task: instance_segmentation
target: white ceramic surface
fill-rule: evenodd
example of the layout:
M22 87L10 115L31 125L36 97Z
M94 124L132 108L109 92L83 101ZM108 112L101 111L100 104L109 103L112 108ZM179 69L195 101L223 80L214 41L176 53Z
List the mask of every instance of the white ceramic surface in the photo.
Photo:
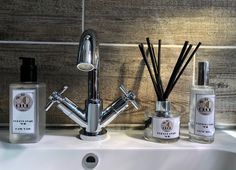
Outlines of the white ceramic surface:
M214 144L202 144L192 143L188 141L187 134L186 135L182 129L181 138L178 142L170 144L164 144L149 142L143 139L142 131L110 131L107 140L94 142L90 141L82 141L76 138L78 131L76 130L49 130L39 143L31 144L9 144L7 141L7 130L0 130L0 170L79 170L88 169L82 163L83 157L88 153L94 153L98 158L98 163L95 169L98 170L236 170L236 140L235 131L217 131Z

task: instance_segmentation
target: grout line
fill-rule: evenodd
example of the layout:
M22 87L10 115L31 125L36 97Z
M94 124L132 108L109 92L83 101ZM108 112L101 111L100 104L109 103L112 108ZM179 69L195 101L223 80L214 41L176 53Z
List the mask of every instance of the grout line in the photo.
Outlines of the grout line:
M138 44L127 44L111 43L101 43L98 45L103 46L109 46L124 47L138 47ZM199 48L210 49L236 49L236 46L202 46ZM167 48L181 48L184 46L182 45L162 45L162 47ZM158 45L154 45L154 47L158 47Z
M52 42L36 41L0 41L0 44L25 44L40 45L79 45L79 42Z
M41 45L74 45L79 45L79 42L55 42L37 41L12 41L0 40L0 44L24 44ZM99 43L99 46L112 47L138 47L138 44L129 44L111 43ZM236 49L236 46L232 46L234 45L230 46L202 46L199 48L206 49ZM181 48L184 46L180 45L162 45L163 48ZM158 45L154 45L154 47L158 47Z
M85 0L82 0L82 34L84 31L84 25L85 11Z

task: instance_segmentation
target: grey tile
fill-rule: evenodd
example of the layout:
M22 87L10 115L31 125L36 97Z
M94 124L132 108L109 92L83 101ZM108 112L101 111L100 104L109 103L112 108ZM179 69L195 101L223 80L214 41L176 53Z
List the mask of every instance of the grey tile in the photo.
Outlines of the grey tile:
M0 120L6 123L8 120L8 87L10 83L18 81L19 77L19 64L18 57L23 56L32 57L36 58L39 70L39 80L47 83L47 97L53 90L58 90L64 85L70 86L65 95L77 104L82 108L87 97L87 75L77 70L75 65L77 50L77 46L55 46L33 45L5 45L1 47L0 59L1 63L0 69L4 84L1 84L1 88L4 93L0 98L1 115L3 115L4 119ZM100 47L101 68L100 85L101 98L104 100L104 107L106 107L122 94L121 93L118 88L123 83L128 89L134 91L140 104L140 110L136 111L131 107L121 115L112 123L143 123L143 116L145 111L151 107L153 107L156 99L148 71L142 60L138 47ZM190 64L171 95L171 100L179 107L183 110L183 113L187 112L187 90L191 83L192 69L192 64ZM165 85L167 81L180 52L180 48L162 48L162 75ZM72 123L59 110L54 108L47 113L47 123Z
M85 0L85 29L91 28L97 31L100 42L113 43L137 43L145 41L145 37L150 37L157 41L158 39L162 39L164 44L182 44L186 39L196 44L199 40L205 45L235 45L236 33L235 29L236 23L236 9L235 2L229 1L224 2L223 0L219 1L179 1L175 0L171 1L160 0L162 1L151 0L143 1L139 0L135 1L127 1L123 0L113 1L107 1L103 0L99 1L93 0Z
M9 40L48 41L78 41L81 33L82 17L82 0L63 0L55 1L49 0L35 1L17 0L12 1L1 1L0 14L0 40Z
M2 116L1 123L8 123L8 88L10 83L18 81L19 77L19 65L18 56L31 56L36 58L39 69L39 80L47 83L47 96L53 91L59 89L64 85L68 85L69 88L65 95L84 108L84 101L87 97L87 75L75 69L75 58L77 51L77 46L61 46L23 45L17 46L7 45L1 48L1 53L0 57L1 63L1 86L0 113ZM142 108L138 111L131 109L127 111L112 123L143 123L143 115L146 110L155 106L156 97L152 83L146 68L141 58L138 48L134 47L100 47L101 67L101 82L100 80L101 96L104 101L104 108L121 95L118 89L120 84L124 84L129 89L135 91ZM217 110L216 117L217 123L235 123L236 119L235 109L235 70L235 50L225 49L200 49L196 57L196 62L200 60L209 60L211 64L210 84L216 87L217 101ZM182 115L182 123L188 123L189 103L189 98L190 88L192 84L192 63L189 64L183 75L172 92L169 99ZM162 53L162 75L165 88L174 65L177 59L180 49L176 48L163 48ZM48 113L48 123L72 123L61 113L56 109L54 109Z

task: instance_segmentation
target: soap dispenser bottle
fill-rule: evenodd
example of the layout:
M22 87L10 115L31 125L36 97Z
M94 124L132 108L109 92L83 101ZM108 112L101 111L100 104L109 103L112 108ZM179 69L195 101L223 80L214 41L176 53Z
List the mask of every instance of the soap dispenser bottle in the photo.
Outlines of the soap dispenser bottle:
M9 128L9 143L31 143L38 142L44 134L45 126L45 120L46 90L46 85L43 83L37 83L37 67L35 64L35 58L28 58L20 57L22 64L20 70L20 83L10 84L9 93L9 111L10 111L9 115L10 119Z
M214 141L215 125L215 94L214 87L209 86L209 62L205 61L203 62L199 62L198 65L198 84L192 87L191 91L190 104L190 112L189 131L190 141L192 141L202 143L211 143Z

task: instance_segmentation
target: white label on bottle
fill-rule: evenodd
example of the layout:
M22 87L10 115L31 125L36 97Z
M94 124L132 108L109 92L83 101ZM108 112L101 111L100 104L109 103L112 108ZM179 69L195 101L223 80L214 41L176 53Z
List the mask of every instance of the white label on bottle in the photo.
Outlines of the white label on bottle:
M197 94L196 97L195 120L194 133L197 135L209 137L209 136L213 136L215 131L215 125L214 127L215 118L214 114L215 110L215 95L207 95Z
M155 137L163 139L172 139L177 138L179 137L180 123L180 117L178 116L179 117L169 118L154 117L152 118L153 132L153 137Z
M35 95L36 91L34 90L25 90L27 89L22 90L16 89L18 90L13 90L12 95L12 113L13 113L12 118L12 133L15 134L31 134L35 133Z

